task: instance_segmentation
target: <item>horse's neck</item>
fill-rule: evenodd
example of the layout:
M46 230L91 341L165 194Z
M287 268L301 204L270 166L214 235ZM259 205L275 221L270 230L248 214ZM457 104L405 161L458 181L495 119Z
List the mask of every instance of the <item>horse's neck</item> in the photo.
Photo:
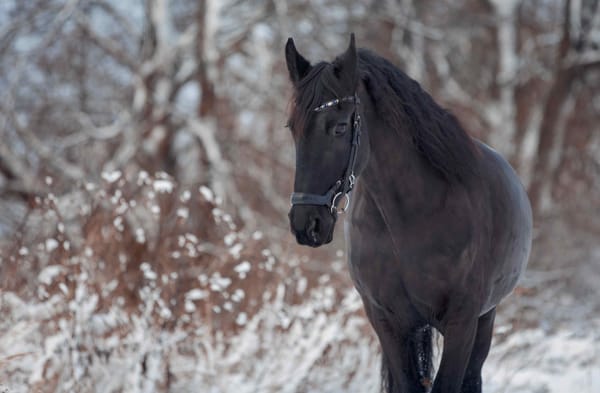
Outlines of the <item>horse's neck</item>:
M423 157L419 154L406 130L394 130L381 121L375 118L369 123L373 125L368 130L369 134L370 154L369 161L361 177L363 184L376 202L381 205L379 209L394 209L389 214L422 214L429 210L435 209L442 203L447 187L446 183L435 173Z

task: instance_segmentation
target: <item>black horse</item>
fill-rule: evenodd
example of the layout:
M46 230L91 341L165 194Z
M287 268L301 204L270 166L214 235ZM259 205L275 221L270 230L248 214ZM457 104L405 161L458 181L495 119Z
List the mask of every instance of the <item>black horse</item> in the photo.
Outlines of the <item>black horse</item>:
M296 147L296 174L290 219L291 229L300 244L316 247L330 242L338 214L350 207L346 227L350 273L382 348L382 386L388 392L417 392L454 393L481 392L481 370L490 348L496 306L515 286L526 265L531 245L532 215L527 195L511 166L494 150L467 135L455 117L441 107L415 82L388 61L367 50L356 50L353 34L349 48L331 63L323 62L313 65L298 53L291 37L287 42L285 56L295 93L289 121ZM444 336L444 343L439 368L432 383L432 326Z

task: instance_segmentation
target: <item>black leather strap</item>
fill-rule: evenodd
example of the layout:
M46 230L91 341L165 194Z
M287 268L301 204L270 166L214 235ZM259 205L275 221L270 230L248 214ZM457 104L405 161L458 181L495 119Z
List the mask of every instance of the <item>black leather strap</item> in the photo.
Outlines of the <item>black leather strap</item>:
M291 198L291 205L314 205L331 206L334 197L337 193L341 185L341 181L339 179L326 193L322 195L309 193L300 193L296 192L292 193Z

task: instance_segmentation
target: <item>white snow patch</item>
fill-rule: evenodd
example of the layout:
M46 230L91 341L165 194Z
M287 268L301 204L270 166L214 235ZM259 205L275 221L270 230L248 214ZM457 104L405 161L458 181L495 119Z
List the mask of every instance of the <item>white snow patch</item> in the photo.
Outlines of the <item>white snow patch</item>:
M302 295L306 291L308 282L306 278L307 277L301 277L298 281L296 290L299 295Z
M167 307L162 307L160 310L159 315L164 319L170 319L172 316L172 311Z
M251 265L249 261L245 260L239 264L234 267L234 271L238 273L240 277L241 278L245 278L246 274L251 270Z
M230 278L224 277L221 276L220 273L216 272L211 277L209 282L210 284L210 289L213 291L219 292L225 289L230 285L232 281Z
M187 219L189 216L189 209L185 207L179 207L176 212L177 217L179 217L183 219Z
M239 288L235 290L231 296L231 300L237 303L241 302L244 298L245 297L245 293L241 288L240 290Z
M48 238L47 240L46 238L45 245L46 251L50 252L56 249L59 245L59 244L57 240L52 238Z
M237 237L237 234L233 232L231 233L227 233L229 234L225 235L224 240L225 245L229 246L233 245L233 244Z
M59 265L49 265L41 270L38 276L38 281L46 285L50 285L56 276L63 272L65 268Z
M562 331L552 334L547 333L540 329L533 329L524 331L514 332L504 342L492 345L490 356L483 369L485 393L499 393L504 392L519 393L546 392L550 393L581 392L591 393L600 391L600 346L598 337L589 333L578 335L571 331Z
M173 191L174 185L170 180L164 179L158 179L153 182L153 187L156 192L161 193L170 193Z
M145 262L141 263L140 268L141 269L143 273L145 278L152 281L156 280L158 276L156 272L153 271L149 263Z
M243 244L242 243L238 243L230 247L229 252L234 258L238 259L243 248Z
M142 244L146 242L145 232L143 228L137 228L135 231L135 239L137 243L141 243Z
M185 235L185 239L190 242L194 244L197 244L199 240L198 239L194 234L190 233L186 233Z
M244 312L240 312L237 316L235 321L237 325L242 326L246 324L248 320L248 317L246 313Z
M107 172L102 172L101 177L106 181L109 183L113 183L118 180L122 176L122 172L118 170Z
M123 221L123 217L122 216L118 216L114 218L113 223L114 226L117 230L122 232L124 229Z
M192 301L188 300L186 300L184 304L185 311L189 313L196 311L196 307L194 303Z
M138 177L138 182L137 180L138 185L147 184L149 183L149 177L150 179L148 172L142 170L142 171L139 172Z
M199 300L207 298L209 293L205 290L200 289L195 289L188 291L185 295L186 300L190 300L191 301L195 300Z
M64 283L62 282L58 284L59 288L64 294L64 295L68 296L69 295L69 291L67 285Z
M180 199L182 202L186 202L190 200L191 196L191 192L188 190L184 190L186 191L183 191L180 197Z
M199 192L200 192L206 201L213 202L214 200L214 195L213 191L209 188L203 185L199 187Z

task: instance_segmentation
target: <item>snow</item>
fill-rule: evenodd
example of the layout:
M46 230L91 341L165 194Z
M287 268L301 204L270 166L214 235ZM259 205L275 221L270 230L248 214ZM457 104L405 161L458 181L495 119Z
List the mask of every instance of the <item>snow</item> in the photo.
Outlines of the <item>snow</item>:
M50 238L45 240L45 247L47 252L51 252L56 249L59 245L58 241L56 239Z
M190 200L191 196L191 192L188 190L186 190L181 193L180 199L182 202L186 202Z
M233 233L227 233L229 234L225 235L224 240L225 245L229 246L233 245L233 244L237 237L237 234L232 232Z
M38 281L46 285L50 285L52 283L56 276L60 275L65 270L63 266L59 265L49 265L42 269L38 275Z
M592 331L580 334L567 330L562 330L552 333L544 332L541 328L516 332L508 337L505 342L493 344L490 356L484 368L484 393L499 393L503 392L520 393L542 392L555 393L575 392L594 393L600 391L600 334ZM600 320L590 321L590 326L597 326L595 332L600 324Z
M149 391L150 386L159 386L167 363L174 383L170 390L181 392L205 391L246 393L267 391L320 393L355 392L376 392L379 381L378 345L364 317L357 314L363 306L355 290L349 290L336 302L336 290L328 286L313 288L299 305L283 303L287 291L280 284L273 297L254 315L236 309L235 302L244 297L242 289L233 291L229 302L212 305L214 313L233 312L233 320L239 331L233 336L210 335L202 322L191 331L153 329L146 318L126 315L116 304L103 313L96 310L98 299L80 286L70 308L77 317L73 319L60 318L53 333L41 334L49 318L62 315L63 300L51 298L42 303L23 300L11 292L0 294L0 303L8 313L0 323L0 356L3 366L0 370L0 378L10 393L28 392L33 384L41 383L54 375L64 377L63 392L75 389L68 375L94 381L94 386L110 387L113 391L129 386L133 391ZM586 330L563 329L548 331L539 328L516 330L501 324L484 370L484 393L562 393L569 392L596 393L600 386L600 320L589 319ZM205 298L206 290L193 288L185 294L186 323L193 321L198 310L194 302ZM84 348L93 343L100 361L87 362ZM156 305L157 311L164 318L173 317L169 307ZM143 358L156 363L147 367L145 376L139 367ZM223 281L223 277L214 274L210 282ZM141 390L132 388L140 384L147 387ZM83 275L77 279L83 284L87 277ZM145 292L149 299L159 299ZM143 270L149 270L149 265L144 264Z
M135 231L135 238L136 242L142 244L146 242L145 232L143 228L137 228Z
M238 243L233 245L229 248L229 253L235 258L237 259L240 258L240 254L243 248L243 244L242 243Z
M156 280L158 276L156 272L153 271L149 263L147 262L142 262L140 265L140 269L141 269L143 273L145 278L152 281Z
M184 303L184 307L185 311L189 313L194 313L192 312L196 311L196 307L192 301L188 300L187 299Z
M139 185L148 184L150 180L149 180L150 178L148 172L142 170L138 173L138 177L137 184Z
M199 300L207 298L209 294L206 290L196 289L192 289L186 293L185 298L189 300Z
M173 191L174 185L172 181L165 179L158 179L153 182L153 184L154 190L159 193L170 193Z
M69 294L69 290L65 283L62 282L58 284L59 288L64 295L68 296Z
M200 192L205 199L210 202L214 201L214 195L211 189L205 186L200 186L199 189Z
M124 229L123 221L123 217L121 216L117 216L113 221L113 225L118 231L122 232Z
M102 172L101 176L105 181L109 183L113 183L120 179L122 175L121 171L117 170L113 171Z
M177 209L176 213L177 217L184 219L187 219L189 216L189 209L184 207L181 207Z
M209 281L211 290L216 292L220 292L227 288L232 282L231 278L226 277L222 277L220 273L216 271L211 277Z
M245 293L241 288L240 290L239 288L235 290L231 296L231 300L237 303L241 302L245 297Z
M247 273L251 270L251 265L249 261L246 260L242 262L234 267L234 271L235 271L240 274Z
M242 326L246 324L248 320L247 314L244 312L240 312L236 318L236 324Z

